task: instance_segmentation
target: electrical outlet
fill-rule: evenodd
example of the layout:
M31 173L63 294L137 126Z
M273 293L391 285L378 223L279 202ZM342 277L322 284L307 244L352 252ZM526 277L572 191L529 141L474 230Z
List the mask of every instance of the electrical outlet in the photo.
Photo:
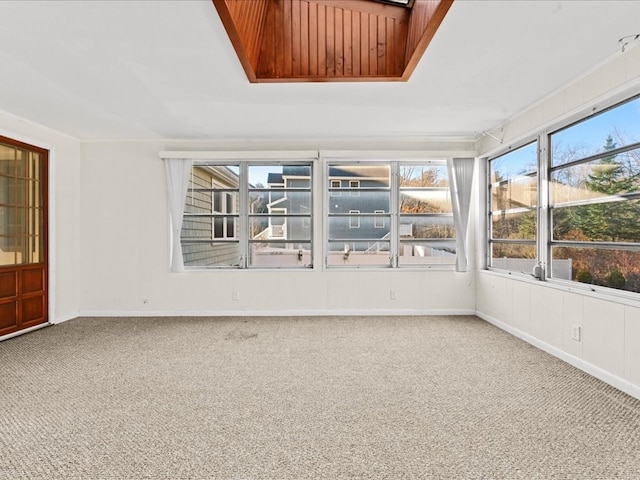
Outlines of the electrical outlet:
M395 290L390 290L390 298L391 300L395 300L397 299L396 292Z
M232 293L232 297L233 301L239 301L240 297L239 292L234 290Z
M573 340L580 342L581 340L581 326L577 325L571 325L571 336Z

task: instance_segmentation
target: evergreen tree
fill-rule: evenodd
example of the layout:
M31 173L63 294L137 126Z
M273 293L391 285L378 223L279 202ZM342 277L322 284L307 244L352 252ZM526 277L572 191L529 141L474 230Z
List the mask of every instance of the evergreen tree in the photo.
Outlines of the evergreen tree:
M630 192L634 184L634 179L628 176L624 170L623 166L617 159L617 155L611 155L602 158L599 163L588 176L586 183L587 188L592 191L612 195ZM606 139L603 149L606 151L614 150L617 146L610 134Z
M621 200L575 207L575 226L581 230L591 241L640 241L640 230L637 225L640 217L640 206L634 201ZM589 191L596 192L609 196L615 196L631 192L637 189L637 178L625 171L623 164L617 159L617 155L609 155L601 159L588 176L585 182L585 186ZM605 141L604 151L614 150L617 146L610 134Z

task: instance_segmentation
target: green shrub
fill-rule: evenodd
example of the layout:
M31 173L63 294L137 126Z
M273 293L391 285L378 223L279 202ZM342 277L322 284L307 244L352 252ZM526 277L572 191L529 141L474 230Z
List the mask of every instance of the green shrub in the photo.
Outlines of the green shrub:
M626 283L626 279L620 270L616 269L610 272L606 279L608 286L618 289L624 289Z
M576 275L575 280L582 283L586 283L590 284L593 283L593 278L591 273L587 270L579 270Z

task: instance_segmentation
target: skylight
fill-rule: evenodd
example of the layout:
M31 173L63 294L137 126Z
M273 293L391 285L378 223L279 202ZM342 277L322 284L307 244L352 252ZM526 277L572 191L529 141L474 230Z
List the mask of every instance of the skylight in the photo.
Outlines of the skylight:
M408 80L452 4L454 0L373 0L369 1L345 0L338 2L323 0L289 0L285 2L273 0L212 0L250 82L389 81L404 81Z

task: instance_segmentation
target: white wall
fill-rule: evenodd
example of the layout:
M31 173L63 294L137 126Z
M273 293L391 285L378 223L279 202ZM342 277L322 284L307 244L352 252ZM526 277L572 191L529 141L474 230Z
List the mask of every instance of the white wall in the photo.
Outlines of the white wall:
M80 144L77 140L44 127L37 125L4 112L0 111L0 135L50 150L50 196L49 285L50 296L49 305L49 316L51 324L74 318L78 315L80 299L78 290L80 274L78 254L80 247Z
M640 302L610 295L587 292L579 287L573 288L536 281L531 279L479 270L476 282L477 313L482 317L633 395L640 398ZM503 147L577 115L585 115L614 99L618 101L632 94L640 93L640 48L636 47L615 55L609 60L503 125L491 130L503 137ZM489 154L500 145L490 137L484 137L478 144L483 155ZM578 342L572 338L572 325L581 326L582 339Z
M205 150L220 149L221 145L181 142L166 144L158 142L83 143L80 196L81 200L81 248L80 315L145 315L328 314L379 314L472 313L475 308L474 273L428 270L326 270L317 265L314 270L292 271L222 270L170 273L168 262L168 223L164 165L157 154L164 150ZM246 145L225 144L224 149L247 149ZM451 145L430 144L430 148L451 148ZM238 291L239 300L233 301L232 291ZM299 149L310 149L311 145L298 145ZM395 290L396 300L391 299L390 290ZM412 150L425 145L408 145ZM453 156L462 152L450 150Z

